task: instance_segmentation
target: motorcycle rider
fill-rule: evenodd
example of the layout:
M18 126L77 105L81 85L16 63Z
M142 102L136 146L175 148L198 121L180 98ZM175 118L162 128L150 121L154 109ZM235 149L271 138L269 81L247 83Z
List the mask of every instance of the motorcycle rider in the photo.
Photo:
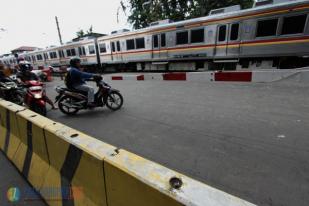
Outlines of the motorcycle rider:
M94 88L86 84L85 80L93 78L99 78L102 76L81 71L81 59L78 57L72 57L70 61L70 67L66 70L68 71L65 79L66 85L69 89L74 89L87 92L88 96L88 106L90 107L94 107L95 105L95 98L94 100L95 93Z
M16 76L22 83L26 83L28 81L40 81L37 75L32 72L31 72L33 68L32 69L31 63L30 63L26 61L20 61L18 65L19 67L19 71ZM43 94L44 99L47 103L51 105L52 109L57 109L57 108L54 104L48 97L44 91L44 96Z
M26 61L20 61L18 65L19 69L19 70L16 76L24 83L27 81L31 81L31 80L35 81L39 81L39 79L36 74L35 75L32 71L31 73L32 69L31 63L30 63Z

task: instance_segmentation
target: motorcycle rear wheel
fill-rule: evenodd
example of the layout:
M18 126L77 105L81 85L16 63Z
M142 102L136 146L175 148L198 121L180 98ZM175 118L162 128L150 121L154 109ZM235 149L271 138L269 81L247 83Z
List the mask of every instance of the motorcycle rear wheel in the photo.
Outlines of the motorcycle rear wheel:
M67 115L72 115L76 114L79 110L79 109L71 107L69 107L65 104L72 104L72 103L74 100L74 98L69 96L64 96L59 99L58 106L61 112Z

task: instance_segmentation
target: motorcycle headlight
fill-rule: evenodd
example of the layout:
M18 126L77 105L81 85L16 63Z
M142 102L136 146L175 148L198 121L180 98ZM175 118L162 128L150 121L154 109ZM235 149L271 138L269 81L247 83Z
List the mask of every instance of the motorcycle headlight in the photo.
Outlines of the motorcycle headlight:
M42 94L41 93L37 93L33 95L35 99L41 99L42 98Z

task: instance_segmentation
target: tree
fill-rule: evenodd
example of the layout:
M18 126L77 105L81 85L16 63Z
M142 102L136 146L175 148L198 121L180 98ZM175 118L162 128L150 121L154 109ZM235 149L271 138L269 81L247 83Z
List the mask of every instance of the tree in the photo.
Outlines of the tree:
M80 29L80 30L76 32L77 37L80 38L85 37L85 36L93 34L93 27L91 24L90 28L86 31L86 34L83 29Z
M152 22L165 19L170 19L176 21L199 17L208 15L210 10L224 7L238 4L242 6L242 8L247 8L252 6L254 0L147 0L121 0L121 7L125 14L129 11L128 22L132 24L135 29L142 28L148 26Z
M80 38L84 36L85 34L82 28L81 30L80 30L77 32L76 33L77 37Z
M93 34L93 26L91 24L91 26L87 32L88 35Z

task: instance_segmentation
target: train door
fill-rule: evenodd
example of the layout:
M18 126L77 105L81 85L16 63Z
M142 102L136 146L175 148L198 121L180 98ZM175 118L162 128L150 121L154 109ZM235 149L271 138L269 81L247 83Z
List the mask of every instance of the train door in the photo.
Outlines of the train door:
M161 33L163 34L159 34L153 35L152 39L153 45L153 58L156 59L166 59L168 55L167 49L166 37L166 33Z
M168 54L167 48L166 33L162 33L161 35L160 33L160 58L165 59L167 58Z
M215 54L216 57L234 58L238 58L240 50L240 34L239 36L240 24L238 23L234 23L230 24L223 24L218 26L217 31L216 47Z
M215 56L218 57L225 57L227 54L227 48L228 42L227 38L228 34L228 24L224 24L222 25L218 25L217 30L216 47L215 52Z
M159 35L157 34L155 35L153 35L152 38L152 58L154 59L158 59L160 55L159 54L160 50L159 45Z
M117 42L111 42L111 47L112 57L113 61L122 61L121 48L120 41L115 41Z
M240 24L238 23L231 23L233 24L229 24L229 30L227 52L227 56L230 58L237 58L239 57L240 49Z

